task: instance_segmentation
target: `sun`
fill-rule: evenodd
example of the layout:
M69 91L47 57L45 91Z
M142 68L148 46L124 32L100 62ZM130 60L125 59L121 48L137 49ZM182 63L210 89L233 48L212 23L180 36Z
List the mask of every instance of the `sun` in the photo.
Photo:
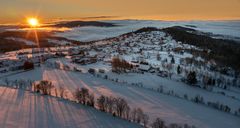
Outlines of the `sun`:
M32 27L36 27L39 26L39 22L37 18L28 18L27 20L28 24Z

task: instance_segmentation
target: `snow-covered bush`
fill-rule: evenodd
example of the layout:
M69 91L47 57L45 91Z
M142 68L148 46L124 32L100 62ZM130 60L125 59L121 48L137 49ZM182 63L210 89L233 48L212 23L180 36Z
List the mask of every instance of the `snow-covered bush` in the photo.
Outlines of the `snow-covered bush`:
M44 80L40 81L33 83L33 86L34 92L38 92L39 94L39 92L45 95L51 95L51 91L53 87L54 87L50 81L49 81Z
M151 124L152 128L167 128L167 126L166 126L164 121L162 119L158 118L156 118L154 122Z
M192 101L196 103L205 104L204 99L204 98L199 95L196 95L193 99L192 97Z
M227 105L220 104L219 102L208 102L207 105L215 109L216 109L229 113L231 112L231 108Z

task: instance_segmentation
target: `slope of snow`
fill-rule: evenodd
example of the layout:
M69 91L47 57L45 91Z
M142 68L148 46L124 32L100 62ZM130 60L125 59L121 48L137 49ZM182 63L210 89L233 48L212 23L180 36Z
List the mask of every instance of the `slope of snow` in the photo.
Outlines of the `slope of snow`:
M43 79L52 81L55 86L59 87L61 86L73 92L77 88L82 87L86 87L97 96L102 95L108 95L117 96L125 98L132 107L140 107L150 116L152 121L155 117L159 117L167 121L167 123L185 123L192 124L198 127L205 128L227 128L225 127L237 128L240 124L240 120L238 117L222 112L197 104L180 99L160 94L146 89L128 86L122 86L119 84L106 80L99 78L94 77L88 74L52 69L42 67L41 69L37 69L21 74L14 75L8 78L13 80L16 79L26 79L24 80L32 79L39 80ZM38 74L33 77L32 78L33 74Z
M188 98L197 96L198 95L202 96L204 98L205 102L208 101L215 102L217 101L221 103L229 105L233 110L237 110L238 109L240 105L240 101L238 100L232 99L223 95L222 95L215 93L210 92L205 90L187 85L185 83L179 82L154 75L150 74L152 73L138 74L131 73L127 74L122 74L108 73L108 76L113 79L119 78L119 81L126 81L129 83L142 83L144 87L149 88L154 88L156 91L161 85L166 92L169 91L173 90L175 94L179 94L178 95L183 97L184 93L188 95ZM240 94L238 93L233 92L224 90L219 88L215 89L219 91L225 92L225 94L230 94L228 95L234 96L240 99Z
M36 45L34 42L21 38L9 37L5 39L16 41L23 42L27 45L33 46L31 45Z
M78 104L63 100L47 96L43 96L35 94L21 90L12 89L3 87L0 87L0 127L3 128L48 128L67 128L65 127L74 128L132 128L136 128L140 126L118 118L115 118L110 115L101 112L89 107L83 106Z
M48 39L48 42L51 43L58 45L64 45L71 44L71 42L66 41L62 40L58 41L60 40Z

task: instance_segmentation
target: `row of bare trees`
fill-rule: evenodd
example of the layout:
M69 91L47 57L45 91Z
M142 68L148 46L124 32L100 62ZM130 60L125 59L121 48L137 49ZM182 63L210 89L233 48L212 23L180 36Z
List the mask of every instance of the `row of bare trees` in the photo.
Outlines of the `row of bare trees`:
M76 102L81 104L90 106L100 110L100 111L112 114L115 117L119 117L123 119L125 119L131 122L137 123L142 125L146 128L148 127L157 128L196 128L193 126L191 126L187 124L182 125L178 124L174 124L166 125L164 121L159 118L158 118L151 124L149 124L149 116L145 113L144 113L142 109L138 107L139 108L132 108L130 107L125 99L118 97L106 96L102 95L98 98L96 100L96 104L94 99L95 99L93 94L91 94L87 88L76 89L74 95Z
M140 108L137 108L131 109L126 100L122 98L118 97L114 97L110 96L110 97L102 95L97 99L96 100L96 105L95 102L95 98L93 94L91 94L87 88L81 88L76 90L74 94L74 97L77 103L78 103L89 106L94 107L100 110L101 111L108 113L110 113L114 116L116 116L125 119L129 121L132 121L136 123L143 124L146 128L149 121L149 116L143 112L144 111Z
M10 80L8 78L4 78L6 79L3 79L3 81L5 85L6 86L20 89L31 90L32 86L31 88L33 81L31 80L26 80L22 79Z
M110 97L101 95L97 100L97 106L101 111L110 113L114 116L116 116L125 119L129 121L132 121L136 123L143 124L145 128L146 127L147 127L149 120L149 116L143 112L144 111L140 108L135 108L131 109L126 100L122 98L118 97L114 97L110 96Z
M74 95L74 100L78 103L89 106L93 107L107 113L111 113L114 117L119 117L123 119L125 119L131 122L137 123L144 126L145 128L149 127L156 128L182 128L182 126L183 125L175 124L170 124L168 127L164 122L164 121L159 118L156 119L153 123L149 124L149 117L146 113L145 114L141 108L132 108L130 107L125 99L118 97L106 96L102 95L98 98L97 98L95 102L95 98L94 94L90 93L88 89L86 88L79 88L75 90ZM58 90L53 86L52 82L44 80L36 82L32 82L31 90L36 93L40 93L44 95L49 95L53 96L54 95L57 97L64 98L64 95L66 91L63 87ZM185 124L183 128L194 128L196 127L190 126ZM54 92L54 88L55 90L55 94L53 94ZM184 127L188 126L190 127Z
M112 60L112 70L115 72L121 72L132 69L133 67L133 65L124 60L117 57L114 57Z
M166 124L162 119L158 118L157 117L151 125L152 128L195 128L197 127L186 124L180 125L181 124L172 123L168 125L166 125Z

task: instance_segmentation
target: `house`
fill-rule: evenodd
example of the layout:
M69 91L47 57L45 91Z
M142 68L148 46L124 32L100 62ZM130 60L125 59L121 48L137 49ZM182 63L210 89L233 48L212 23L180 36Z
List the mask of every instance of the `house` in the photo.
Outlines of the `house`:
M69 48L68 51L68 55L76 55L82 53L82 51L81 51L77 48ZM83 53L84 55L84 52Z
M149 71L151 67L148 63L140 63L139 67L138 68L139 70L144 71Z
M44 53L45 52L45 48L32 48L32 54L37 53Z
M105 69L99 69L99 73L105 73Z
M84 55L81 54L81 55L68 56L66 57L72 60L72 62L76 62L85 57L84 56Z
M139 56L135 59L140 62L145 61L145 60L144 56L140 55L142 56Z
M74 71L81 72L82 72L82 69L78 67L74 67Z
M87 56L89 57L85 57L74 61L76 63L82 64L83 65L95 63L97 62L97 56Z
M17 57L16 55L17 59L22 60L28 60L28 55L26 54L17 54Z
M0 71L0 73L6 73L7 71L7 69L5 68L1 68Z

